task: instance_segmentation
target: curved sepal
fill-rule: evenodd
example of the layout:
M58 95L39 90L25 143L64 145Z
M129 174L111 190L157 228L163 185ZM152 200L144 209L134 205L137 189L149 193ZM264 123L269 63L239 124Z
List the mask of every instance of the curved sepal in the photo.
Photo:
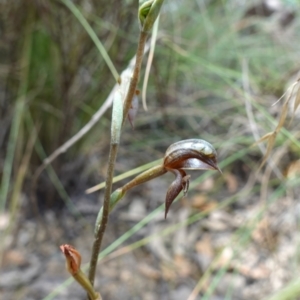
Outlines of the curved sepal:
M184 191L184 194L186 194L188 190L189 184L189 177L184 170L169 169L167 170L171 172L176 176L174 181L173 181L168 189L166 196L165 203L165 218L166 218L170 207L173 202L182 190Z

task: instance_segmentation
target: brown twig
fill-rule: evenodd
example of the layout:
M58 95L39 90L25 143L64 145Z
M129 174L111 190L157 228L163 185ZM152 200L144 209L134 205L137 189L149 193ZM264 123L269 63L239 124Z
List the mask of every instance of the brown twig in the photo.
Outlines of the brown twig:
M92 117L88 123L83 127L71 138L58 148L49 156L43 160L43 164L46 166L55 160L60 154L67 152L69 148L79 141L84 135L90 131L90 129L94 127L104 114L111 106L113 101L113 96L119 84L115 84L109 95L103 104L96 112ZM128 76L128 73L131 73L134 67L134 63L136 59L135 55L131 60L126 69L122 72L121 76L121 80L126 80L125 76ZM145 53L149 50L150 45L148 42L145 47Z

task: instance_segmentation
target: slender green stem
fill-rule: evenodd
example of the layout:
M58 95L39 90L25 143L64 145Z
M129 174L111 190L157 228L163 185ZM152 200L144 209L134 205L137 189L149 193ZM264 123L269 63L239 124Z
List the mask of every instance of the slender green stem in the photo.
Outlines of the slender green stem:
M134 71L124 103L123 120L123 125L128 114L135 91L136 93L136 88L139 80L139 76L142 62L144 52L144 48L147 40L148 34L151 30L155 21L159 14L162 5L165 0L157 0L153 1L147 1L140 7L139 12L139 19L142 13L142 21L139 39L137 51L136 55L136 59ZM142 7L146 4L146 11L144 16Z
M123 116L123 108L122 95L120 90L118 89L115 94L114 98L112 114L111 133L111 139L108 168L107 172L106 183L104 194L104 199L102 211L101 225L99 225L100 221L98 216L95 231L95 238L93 247L92 252L90 265L89 276L92 286L94 281L97 263L98 257L99 252L106 227L110 210L110 205L111 191L113 182L114 168L117 155L121 132Z
M161 162L161 159L159 159L146 164L145 164L141 166L130 170L126 172L114 177L113 182L114 183L118 182L118 181L126 179L128 177L135 175L151 168ZM103 182L99 184L86 190L86 193L89 194L97 191L104 188L105 186L105 182Z
M147 40L148 34L149 33L141 31L140 33L138 45L136 55L136 60L133 74L130 83L128 91L126 97L124 101L123 120L123 125L127 118L128 112L131 106L132 99L136 91L137 85L139 80L139 76L144 52L144 48Z
M96 223L95 228L95 237L90 264L89 276L92 286L93 286L98 256L101 246L102 239L105 232L106 226L108 221L108 217L109 213L117 203L121 200L128 190L136 186L146 182L160 176L167 172L163 165L160 165L153 167L137 176L132 180L126 184L121 188L117 189L114 193L110 194L111 193L111 189L113 177L113 172L115 160L117 154L118 144L113 144L110 152L109 165L106 183L105 193L104 200L104 205L100 210L98 214ZM89 294L90 299L94 299L90 296ZM109 185L110 189L107 188Z
M102 298L99 292L96 292L91 284L91 283L85 274L79 269L77 273L73 275L74 279L86 290L91 300L102 300Z
M168 171L162 166L164 165L159 165L154 167L142 173L137 176L132 180L123 186L121 189L124 195L129 189L146 182L162 175L166 173Z
M166 173L167 171L162 165L158 165L142 173L137 176L132 180L126 184L121 188L119 188L113 192L110 196L109 207L109 212L113 209L116 204L123 198L128 190L136 186L151 180L162 175ZM102 207L99 211L96 222L95 227L95 236L97 236L100 229L104 212L104 207Z
M102 239L104 235L106 227L108 221L108 217L110 208L110 198L113 180L114 167L117 155L118 148L118 144L111 144L109 158L107 174L106 181L106 185L104 195L103 213L102 215L101 224L95 235L95 240L93 245L91 258L90 263L89 275L89 279L93 287L95 275L98 257L99 252L101 247Z
M116 120L112 120L112 135L109 157L108 172L107 170L106 185L104 195L104 201L103 208L99 211L95 229L95 240L93 246L90 264L89 278L93 287L95 275L99 251L100 251L102 241L106 228L111 207L111 194L113 179L114 168L117 155L118 148L121 131L121 126L114 121L119 120L120 120L123 125L127 117L133 97L136 92L138 82L143 58L144 50L148 35L147 31L141 30L140 32L138 45L137 49L135 65L132 77L129 86L127 94L124 101L123 110L123 118L119 116L119 109L116 110ZM126 191L137 184L142 183L165 173L167 171L160 165L158 168L148 172L144 177L139 177L139 181L131 181L133 184L124 186L125 190L120 192L120 197L115 198L114 205L122 198ZM163 1L157 1L162 3L153 11L153 20L155 21L154 14L157 17L160 8ZM117 95L115 99L119 101L119 97ZM64 2L69 0L61 0ZM119 103L116 107L120 107ZM101 225L99 225L101 219ZM102 210L102 217L101 214L101 210ZM114 130L115 134L113 134ZM114 112L113 117L114 119Z
M92 250L92 253L90 263L89 278L93 286L94 281L97 263L99 251L100 251L102 241L108 220L108 216L110 211L110 198L113 180L114 167L118 149L118 144L112 143L110 148L109 161L106 180L106 185L104 195L104 201L101 219L97 218L97 220L101 220L101 225L96 224L95 232L95 238ZM123 125L124 123L124 117L127 116L131 103L133 97L138 83L140 70L144 51L144 47L147 39L147 33L140 32L140 35L136 57L136 61L132 79L130 83L128 91L124 102L123 115Z

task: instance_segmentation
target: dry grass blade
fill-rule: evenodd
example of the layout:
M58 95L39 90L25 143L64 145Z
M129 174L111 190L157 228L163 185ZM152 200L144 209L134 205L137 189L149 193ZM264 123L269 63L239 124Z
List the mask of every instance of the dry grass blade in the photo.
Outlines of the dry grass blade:
M45 159L44 159L43 163L45 167L57 158L60 154L64 153L77 142L98 122L103 115L110 107L112 103L113 99L113 95L117 85L116 85L104 103L97 112L93 115L91 119L85 126L80 129L80 131L53 152L50 156Z
M290 91L289 97L288 98L288 102L291 98L291 97L293 94L295 86L297 85L299 80L298 80L295 82L290 86L288 88L284 94L273 104L271 105L274 106L284 98L286 94Z
M259 168L257 169L259 170L263 167L267 160L273 148L276 137L279 131L280 131L284 124L286 120L288 109L288 104L291 99L292 96L296 85L295 86L295 82L292 86L292 88L291 92L286 100L283 105L278 124L275 129L274 132L270 132L266 134L261 138L253 145L255 145L265 140L268 140L268 144L267 149L262 162ZM297 95L300 94L298 89Z
M269 139L274 133L275 132L270 132L266 134L253 144L252 145L251 147L257 146L258 144Z
M60 154L64 153L71 147L81 139L86 133L90 131L90 130L101 118L105 112L109 109L112 104L114 94L119 84L115 84L109 95L103 104L99 109L92 117L90 121L83 127L82 127L80 131L58 148L49 156L43 161L44 166L46 166L56 159ZM127 68L122 72L121 76L122 80L123 78L131 75L134 66L135 60L135 55L131 60ZM147 43L145 47L145 54L149 49L149 43Z
M288 101L290 101L290 100L294 94L294 90L298 84L298 88L296 92L295 90L294 104L292 117L289 123L288 128L291 125L294 119L295 114L298 107L300 103L300 95L299 78L293 85L293 87L290 95Z
M296 96L294 104L294 113L295 113L300 104L300 92L299 79L298 81L298 89L296 93Z
M273 132L272 133L268 139L268 142L267 149L262 162L259 168L258 167L258 171L263 167L269 157L274 145L275 140L277 135L277 132L275 131Z
M287 99L283 105L282 111L280 117L279 122L275 130L276 132L277 134L283 126L283 125L285 122L287 114L288 108L288 102L290 98L288 99Z

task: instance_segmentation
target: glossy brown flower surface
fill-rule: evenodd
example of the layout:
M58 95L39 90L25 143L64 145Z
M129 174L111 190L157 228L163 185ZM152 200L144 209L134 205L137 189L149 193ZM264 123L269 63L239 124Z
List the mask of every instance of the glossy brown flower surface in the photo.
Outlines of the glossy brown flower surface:
M183 140L173 144L167 149L164 157L163 166L167 171L172 172L175 176L175 180L171 184L167 191L165 203L165 219L172 203L182 190L184 191L184 195L188 192L189 184L189 175L186 174L185 170L216 170L221 172L217 164L217 153L213 146L205 140L197 139L190 139L186 140Z

